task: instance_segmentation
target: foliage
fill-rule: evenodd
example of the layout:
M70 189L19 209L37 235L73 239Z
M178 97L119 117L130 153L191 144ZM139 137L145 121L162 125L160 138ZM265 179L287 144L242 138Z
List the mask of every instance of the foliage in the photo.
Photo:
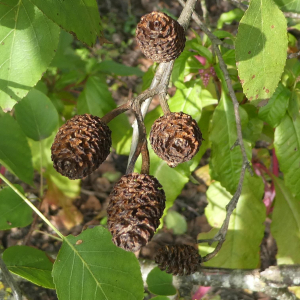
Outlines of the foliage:
M103 42L102 30L110 27L100 20L96 1L58 1L54 4L43 0L2 0L0 6L0 163L22 182L32 187L35 172L39 172L47 181L47 197L54 200L59 194L64 196L63 207L72 208L72 201L80 192L80 181L71 181L56 173L52 166L50 148L58 127L76 114L90 113L102 117L117 106L112 96L113 86L109 86L107 78L113 79L122 85L122 76L135 76L143 79L142 89L148 88L155 73L155 64L145 74L137 67L129 67L111 60L112 52L102 61L102 54L93 53L80 41L89 46L95 45L97 36ZM267 217L272 219L271 231L278 245L277 264L299 264L300 230L300 117L299 113L300 97L300 63L296 58L287 60L287 22L282 11L299 12L299 7L293 2L282 0L252 0L247 11L235 10L222 15L218 23L218 29L225 23L240 19L237 37L223 30L217 30L213 33L227 44L234 44L235 49L220 48L239 102L243 138L248 158L256 175L252 177L247 172L238 205L231 218L226 241L217 256L206 264L210 266L232 268L255 268L259 266L259 247L264 235L264 222ZM208 205L204 213L213 229L208 233L201 233L198 238L205 239L213 237L221 226L226 214L225 208L238 186L242 164L242 155L239 147L233 147L237 139L235 112L219 62L212 51L210 37L195 33L195 37L187 41L185 49L175 62L171 80L177 91L168 101L171 111L182 111L193 116L202 131L204 140L199 152L193 159L172 169L150 149L151 172L163 186L167 197L165 225L177 234L183 234L187 227L183 217L174 212L167 213L207 151L211 150L209 163L208 183L212 182L207 191ZM143 299L143 283L137 259L134 255L116 247L111 241L111 236L105 228L100 226L83 231L79 236L62 236L62 246L53 266L44 252L29 247L17 246L6 249L3 258L10 271L46 288L55 288L60 299ZM26 226L32 222L30 210L20 196L14 193L14 187L24 196L22 186L14 185L0 189L0 230ZM118 154L129 155L132 129L127 117L123 113L108 124L112 132L113 147ZM166 295L176 294L176 290L172 285L172 276L155 269L147 277L148 291L159 296L153 299L166 299ZM159 106L146 115L145 123L148 134L153 123L163 113ZM126 26L126 33L134 32L132 24L135 20L132 15ZM200 245L201 254L212 252L213 246ZM267 194L270 190L277 195L267 203ZM210 74L208 82L202 82L204 72ZM142 163L139 159L134 170L139 171ZM258 141L268 145L263 149ZM39 197L45 194L42 188Z

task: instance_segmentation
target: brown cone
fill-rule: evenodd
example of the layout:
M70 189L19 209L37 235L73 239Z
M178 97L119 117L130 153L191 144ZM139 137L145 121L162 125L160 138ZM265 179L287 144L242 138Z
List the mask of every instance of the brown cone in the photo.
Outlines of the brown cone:
M60 127L53 144L51 148L51 160L52 158L54 168L61 174L71 179L80 179L90 174L99 167L101 163L105 160L110 152L111 143L111 132L109 128L99 117L88 114L76 115Z
M125 250L134 252L138 250L149 242L153 236L155 231L158 227L165 207L165 194L158 180L152 176L144 174L131 173L133 174L124 175L116 184L110 195L110 201L107 210L108 218L107 222L108 228L112 234L114 243Z
M195 120L189 115L182 112L175 112L163 116L156 120L152 126L150 134L150 143L155 153L161 158L167 162L170 167L175 167L179 164L191 160L196 155L202 143L202 134Z
M174 275L181 275L179 276L194 274L197 270L198 266L201 261L201 257L198 252L193 246L187 245L176 245L168 246L168 245L159 249L157 254L155 258L155 261L160 269L164 270L168 273L172 273Z
M142 51L146 57L156 62L168 62L175 59L180 55L184 48L186 39L184 29L178 22L167 15L163 13L159 12L153 12L143 16L137 26L136 33L136 38L139 45Z

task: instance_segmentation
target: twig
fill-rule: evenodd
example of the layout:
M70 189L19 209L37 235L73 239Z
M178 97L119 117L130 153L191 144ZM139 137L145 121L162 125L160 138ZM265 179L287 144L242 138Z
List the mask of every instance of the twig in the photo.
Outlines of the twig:
M127 101L126 103L114 109L101 118L101 119L104 123L108 123L116 117L121 114L128 110L130 107L130 101Z
M226 0L242 10L245 11L248 9L248 5L242 3L238 0ZM284 16L289 18L300 19L300 14L292 12L283 12Z
M32 208L35 213L39 215L39 216L54 232L62 239L64 239L64 237L60 232L45 216L29 201L14 185L5 177L0 173L0 177L15 193L20 196L27 205Z
M147 111L154 95L157 94L165 93L169 84L170 77L173 67L174 61L171 61L167 63L161 63L158 68L155 74L149 89L151 91L159 86L157 92L145 99L141 107L141 114L143 119ZM186 30L189 24L191 17L193 11L197 0L188 0L178 20L178 21L183 27ZM129 164L131 164L132 158L135 154L139 143L138 125L136 121L133 124L133 132L130 152L129 156L127 169L126 173L128 173L128 167L133 168Z
M141 174L149 174L150 170L150 158L148 149L147 140L146 138L143 144L141 151L142 157L142 161Z
M128 174L132 173L137 159L140 153L142 152L142 168L141 173L145 174L149 174L149 168L150 163L148 150L147 145L147 140L145 124L144 125L143 118L141 112L140 104L138 101L134 101L132 109L136 118L138 126L138 134L139 132L138 144L126 170L126 174Z
M34 230L34 232L42 234L52 238L60 242L64 242L63 241L62 239L58 237L43 231L37 230L38 229Z
M206 24L209 25L209 18L208 11L207 9L205 0L201 0L201 7L203 14L203 19Z
M26 245L28 242L35 228L39 216L36 214L35 214L33 222L31 224L29 231L25 237L23 241L23 245ZM39 203L38 209L40 212L42 205L43 201L43 197L42 199Z
M284 12L284 16L287 17L296 19L300 19L300 14L291 12Z
M219 39L205 26L203 24L198 14L194 12L193 13L192 18L204 33L209 37L211 41L218 45L221 45L226 48L230 49L234 49L234 45L230 45L224 42ZM184 0L178 0L178 1L183 7L185 4Z
M231 3L237 7L244 11L247 10L248 6L242 3L238 0L226 0Z
M223 73L228 89L231 98L234 106L234 110L236 122L237 134L237 141L234 145L238 144L241 149L243 161L240 177L237 189L235 193L230 201L226 207L226 217L218 233L212 239L206 240L199 240L198 243L207 242L211 245L212 243L217 241L218 244L213 252L206 255L203 259L203 261L207 261L213 258L220 250L227 234L230 217L232 213L236 207L239 198L241 194L245 173L247 168L248 168L252 176L252 169L250 168L243 140L242 133L241 122L239 112L239 102L238 102L234 91L232 85L226 65L223 59L220 51L218 45L214 39L212 39L213 48L219 60L220 67ZM197 24L203 28L205 28L205 31L209 33L209 29L200 20L197 20Z
M300 51L299 51L295 53L292 53L288 54L287 58L289 59L296 58L300 56Z
M131 146L128 162L128 166L136 150L136 148L138 144L138 136L139 136L138 132L138 128L137 121L135 120L132 126L133 126L133 130ZM165 71L166 67L168 63L161 63L158 67L151 84L149 89L152 89L156 87L160 83L162 76ZM141 108L142 117L144 118L148 110L150 104L152 100L152 97L149 97L142 103Z
M162 108L164 114L166 114L170 113L170 110L167 101L166 97L167 95L167 89L170 79L172 71L174 65L174 61L171 61L166 68L166 70L162 77L161 81L161 85L163 89L163 91L159 94L159 98L160 104Z
M5 279L7 283L11 289L16 300L22 300L21 292L13 277L7 268L3 260L1 254L0 257L0 267L1 269Z

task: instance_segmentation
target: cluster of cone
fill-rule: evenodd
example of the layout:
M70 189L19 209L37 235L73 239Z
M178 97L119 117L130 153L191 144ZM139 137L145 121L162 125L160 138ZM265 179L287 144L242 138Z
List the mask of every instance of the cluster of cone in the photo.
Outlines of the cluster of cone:
M132 173L123 176L116 184L109 197L110 202L107 209L108 217L107 225L112 234L114 243L127 251L137 251L150 241L159 225L165 206L165 194L158 180L151 175ZM110 153L111 141L111 132L108 126L98 117L87 114L74 116L59 129L51 149L53 165L58 172L71 179L80 179L90 174L97 169ZM170 167L175 167L179 164L189 160L197 153L202 141L202 134L195 120L190 116L181 112L177 112L164 115L155 121L150 132L150 144L157 155L167 162ZM185 42L184 30L179 23L163 13L153 12L143 17L136 30L137 40L142 50L146 56L158 62L165 62L177 58L183 50ZM156 260L160 267L175 274L186 275L195 271L195 267L199 262L198 252L192 247L184 245L164 248L159 251ZM187 259L188 264L182 264L182 259Z

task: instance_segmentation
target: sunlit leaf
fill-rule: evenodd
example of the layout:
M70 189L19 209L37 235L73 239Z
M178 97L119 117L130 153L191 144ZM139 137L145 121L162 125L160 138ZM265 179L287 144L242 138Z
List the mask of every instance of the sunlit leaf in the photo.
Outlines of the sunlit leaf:
M288 41L286 32L287 28L286 20L283 14L272 0L252 0L239 25L237 37L235 42L236 58L238 65L238 71L243 90L249 100L256 104L262 100L271 97L275 90L281 77L287 57L287 45Z
M260 244L264 234L264 221L266 216L265 207L262 201L262 197L264 192L264 186L261 178L256 176L252 177L247 171L242 189L242 193L236 208L231 216L228 230L225 241L219 253L204 265L217 267L242 269L249 268L258 268L260 257ZM226 206L232 197L218 182L214 182L209 188L207 192L207 197L209 203L205 210L205 213L209 223L214 229L207 233L200 233L197 239L203 239L212 238L217 232L221 226L225 218L226 212ZM199 244L200 253L208 253L213 251L214 247L207 246L204 244Z
M172 229L174 234L177 235L184 234L187 230L187 223L185 219L182 215L175 211L168 211L168 212L165 218L165 223L168 229Z
M299 199L300 197L300 133L300 116L298 116L296 120L291 119L291 118L287 113L286 115L278 126L275 131L275 137L274 144L280 167L280 169L284 174L284 180L286 185L292 193L296 194Z
M134 299L143 300L143 282L141 276L140 267L138 261L133 253L124 251L123 249L117 247L112 243L110 234L107 229L99 226L92 229L88 229L77 236L70 235L65 238L54 265L52 274L56 288L59 300L88 300L93 299L102 300L112 300L119 299L130 300Z
M275 238L278 249L277 256L277 264L300 264L299 248L300 250L300 198L296 199L285 185L282 180L273 176L273 182L274 180L276 194L275 199L274 209L272 215L271 232L273 237Z
M23 98L29 91L39 80L49 65L55 53L55 51L58 43L60 28L50 20L29 0L2 0L0 7L0 49L1 53L0 60L0 105L3 109L10 110L16 102Z
M212 128L209 136L212 144L212 155L210 164L212 171L213 179L220 181L221 183L229 192L234 193L237 187L240 175L242 164L242 155L241 150L238 146L231 150L230 148L234 145L237 139L237 135L235 118L233 105L231 100L224 93L219 104L215 110L212 121ZM240 114L243 123L248 124L248 114L240 107ZM251 148L248 142L244 142L245 148L250 158L251 156Z
M202 109L207 106L216 104L219 102L208 92L203 91L202 95L202 88L199 80L196 80L189 82L189 87L184 89L178 89L173 97L172 96L168 102L171 111L181 111L186 113L192 116L197 122L200 120Z
M149 291L154 294L159 295L165 295L163 296L173 295L177 292L175 288L172 284L172 280L173 276L171 274L167 274L165 271L161 271L158 267L153 268L148 275L147 279L147 283Z

